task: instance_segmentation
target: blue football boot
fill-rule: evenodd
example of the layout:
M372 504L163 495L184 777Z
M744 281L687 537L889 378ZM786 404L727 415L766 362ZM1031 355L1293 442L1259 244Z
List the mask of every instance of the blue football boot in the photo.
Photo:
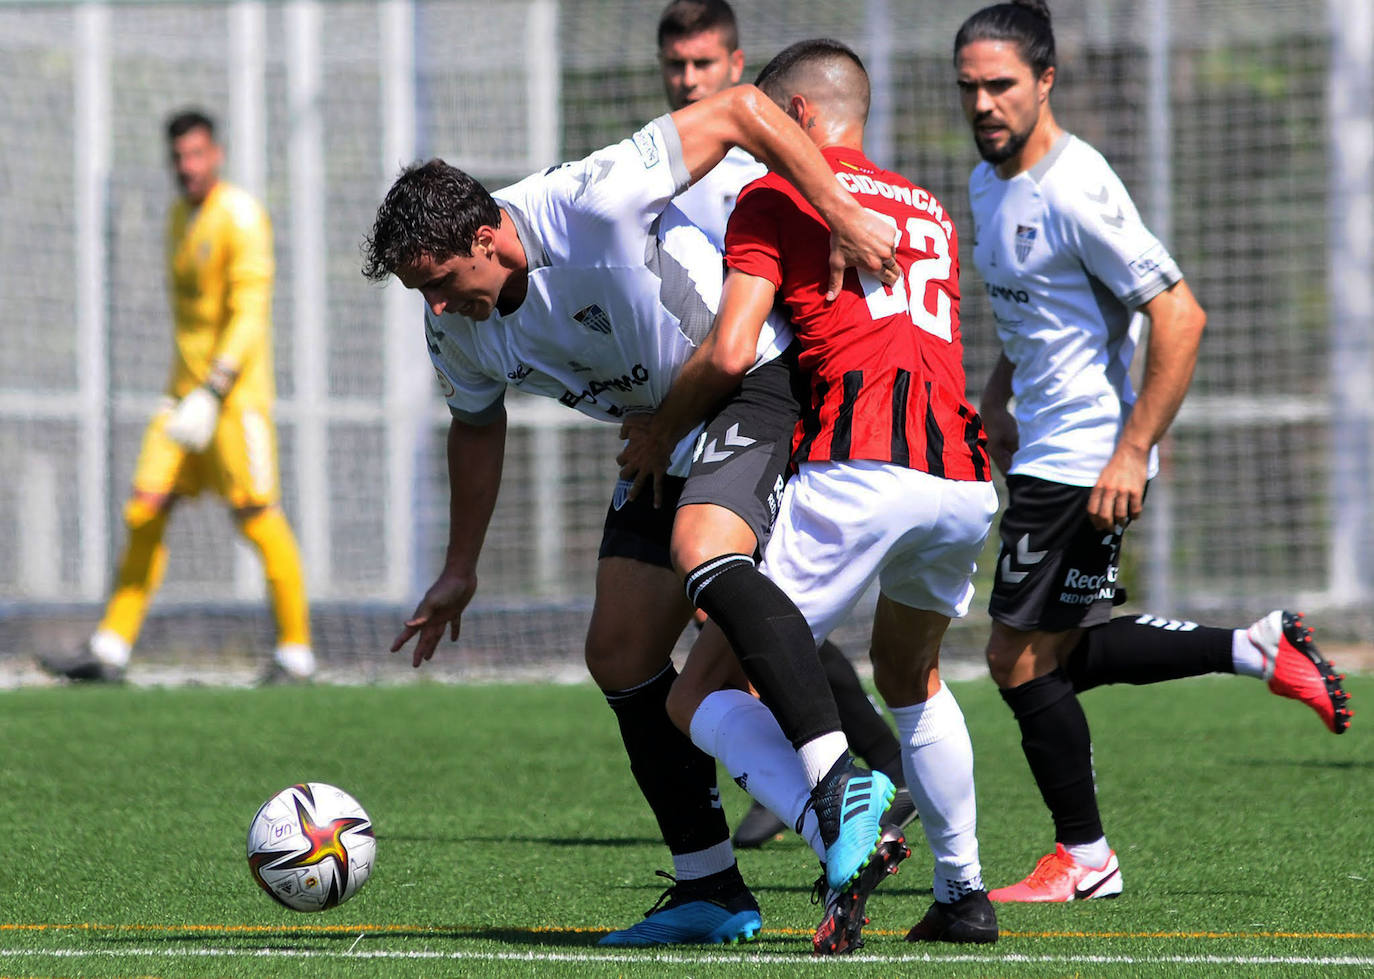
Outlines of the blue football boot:
M831 891L842 892L875 855L882 836L886 813L895 797L896 789L890 778L881 772L862 769L846 752L812 791L810 805L816 812L822 840L826 846L826 882Z
M741 943L756 939L762 924L758 904L738 874L737 868L732 868L733 873L726 871L724 884L711 879L679 882L662 870L655 873L673 882L639 922L629 928L609 933L597 943L602 946L638 947L659 945Z

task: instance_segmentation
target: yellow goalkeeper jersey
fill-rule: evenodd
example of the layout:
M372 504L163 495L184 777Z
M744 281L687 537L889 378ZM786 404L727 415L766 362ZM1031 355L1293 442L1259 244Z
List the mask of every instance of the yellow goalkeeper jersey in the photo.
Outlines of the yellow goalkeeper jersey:
M274 384L270 314L274 268L271 227L266 210L246 192L220 180L198 208L179 197L170 211L167 230L167 259L174 332L174 351L168 393L178 399L205 381L212 363L217 360L238 371L238 377L225 400L226 407L270 409L274 395Z

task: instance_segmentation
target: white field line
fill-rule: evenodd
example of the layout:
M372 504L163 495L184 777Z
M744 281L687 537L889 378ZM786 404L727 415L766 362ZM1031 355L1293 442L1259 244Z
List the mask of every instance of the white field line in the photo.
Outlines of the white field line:
M0 962L7 958L133 958L174 959L181 958L375 960L414 960L573 963L626 963L770 965L785 964L797 968L811 963L831 968L847 963L855 967L876 964L972 964L1133 965L1172 964L1206 966L1374 967L1374 956L1075 955L979 954L961 955L904 954L892 955L865 954L822 959L805 955L712 953L693 955L666 952L600 953L538 952L444 952L425 950L368 950L341 952L310 950L202 948L197 949L152 947L112 949L0 949Z

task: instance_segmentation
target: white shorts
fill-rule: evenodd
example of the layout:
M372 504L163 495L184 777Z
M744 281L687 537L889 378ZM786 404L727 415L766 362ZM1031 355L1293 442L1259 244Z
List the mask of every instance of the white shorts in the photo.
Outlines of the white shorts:
M805 463L786 486L780 511L760 569L799 606L819 644L849 613L876 577L883 596L902 605L955 618L966 614L973 595L972 576L999 504L992 483L949 480L889 463L858 461Z

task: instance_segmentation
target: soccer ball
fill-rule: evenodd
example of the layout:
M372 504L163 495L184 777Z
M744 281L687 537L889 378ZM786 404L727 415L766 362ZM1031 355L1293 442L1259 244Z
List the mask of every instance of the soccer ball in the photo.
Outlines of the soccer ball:
M375 859L375 839L371 820L358 802L346 792L326 783L299 783L277 793L260 807L249 826L246 858L255 881L272 898L288 908L299 911L321 911L337 906L352 897L369 878Z

